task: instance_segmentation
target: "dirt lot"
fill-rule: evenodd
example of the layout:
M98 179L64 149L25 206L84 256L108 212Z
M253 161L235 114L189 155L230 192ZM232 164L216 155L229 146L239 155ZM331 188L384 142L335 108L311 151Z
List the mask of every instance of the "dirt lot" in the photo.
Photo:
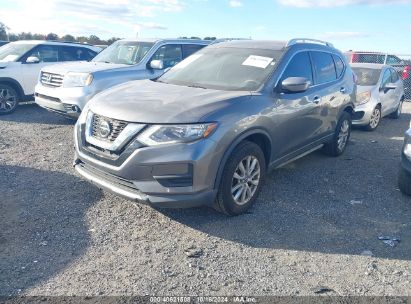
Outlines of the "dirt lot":
M402 138L411 118L411 104L407 104L405 113L400 120L384 119L379 129L373 133L355 130L346 154L336 159L327 157L318 152L269 174L258 202L249 214L233 218L226 217L206 208L183 210L154 210L146 206L132 203L101 191L78 178L71 167L73 153L72 142L73 123L33 105L22 106L12 115L0 117L0 295L20 294L35 295L313 295L320 286L329 287L329 295L411 295L411 199L400 195L396 182ZM394 249L377 239L381 235L400 237L401 241Z

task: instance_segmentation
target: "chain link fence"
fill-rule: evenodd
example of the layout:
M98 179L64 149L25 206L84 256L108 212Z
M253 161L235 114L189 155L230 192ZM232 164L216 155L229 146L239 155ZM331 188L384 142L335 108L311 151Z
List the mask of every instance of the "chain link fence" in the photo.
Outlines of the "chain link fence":
M373 63L390 65L397 70L400 76L404 83L405 100L411 102L411 55L397 54L391 54L372 52L347 52L346 55L350 63Z

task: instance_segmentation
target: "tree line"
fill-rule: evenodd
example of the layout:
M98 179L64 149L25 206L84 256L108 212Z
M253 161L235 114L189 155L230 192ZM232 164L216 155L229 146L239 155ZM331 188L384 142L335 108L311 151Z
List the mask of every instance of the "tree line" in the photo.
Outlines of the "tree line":
M28 32L14 33L8 33L8 27L4 23L0 22L0 40L8 41L29 40L45 40L62 41L73 42L86 43L94 45L109 45L122 38L114 37L106 40L102 39L95 35L85 36L75 36L68 34L63 36L59 36L54 33L50 33L46 35L42 34ZM184 39L200 39L202 38L196 37L178 37ZM204 40L215 40L217 37L205 37Z

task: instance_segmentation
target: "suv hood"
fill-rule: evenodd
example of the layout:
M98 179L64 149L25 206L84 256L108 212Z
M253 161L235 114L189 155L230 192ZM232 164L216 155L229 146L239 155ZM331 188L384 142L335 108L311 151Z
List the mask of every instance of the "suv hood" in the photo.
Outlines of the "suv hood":
M108 70L125 67L130 67L130 65L122 64L115 64L109 63L99 62L75 61L77 62L62 63L44 67L42 71L64 75L69 72L81 72L90 73L99 71L104 70Z
M244 91L224 91L189 87L162 83L149 80L139 80L125 83L104 91L93 98L89 105L90 110L97 114L111 118L130 122L149 123L155 124L168 123L189 123L202 122L202 118L206 115L225 107L237 97L247 96L251 97L251 93Z

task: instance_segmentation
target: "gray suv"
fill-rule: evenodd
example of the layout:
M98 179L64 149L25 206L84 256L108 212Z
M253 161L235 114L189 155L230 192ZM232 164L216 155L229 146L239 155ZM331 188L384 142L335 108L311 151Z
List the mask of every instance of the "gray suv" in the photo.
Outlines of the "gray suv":
M304 39L296 39L287 43L268 41L236 41L219 43L205 48L180 63L157 79L130 82L114 87L99 94L86 106L77 123L74 131L76 151L74 166L78 173L94 184L126 198L159 207L186 207L209 205L226 214L235 215L245 212L255 201L260 191L268 168L276 168L320 148L333 157L343 153L349 140L356 88L353 73L342 54L329 43Z
M163 74L165 70L173 66L202 48L208 45L211 41L184 39L126 39L115 42L88 62L87 61L49 66L42 69L35 90L35 100L38 105L47 109L76 119L87 102L96 94L115 85L133 80L144 79L154 79Z

